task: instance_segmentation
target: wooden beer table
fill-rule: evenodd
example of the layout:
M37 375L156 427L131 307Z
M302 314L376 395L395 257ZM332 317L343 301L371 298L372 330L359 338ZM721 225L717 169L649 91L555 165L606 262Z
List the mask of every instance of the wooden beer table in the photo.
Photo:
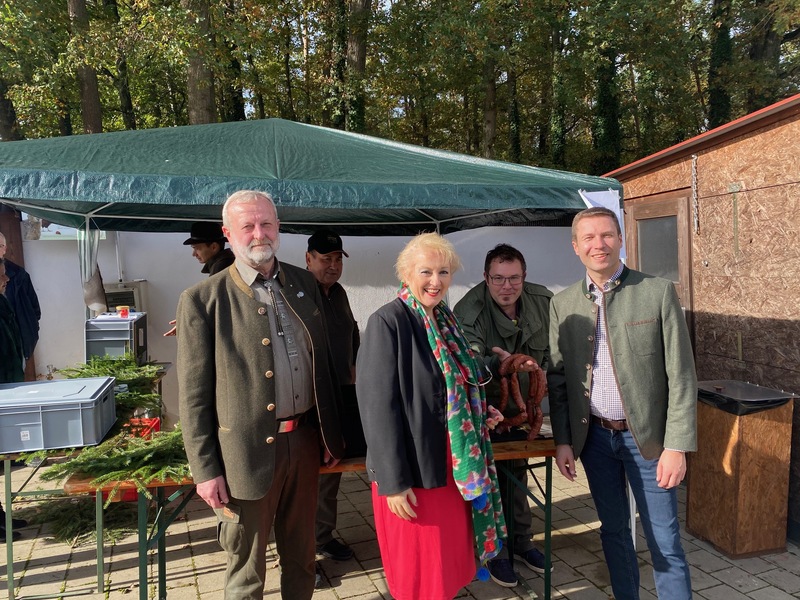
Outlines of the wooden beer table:
M149 500L143 493L137 493L138 523L139 594L140 600L148 600L147 554L150 549L156 546L158 571L157 578L157 600L167 599L166 578L166 531L195 494L195 488L191 478L181 481L153 482L147 486L153 497L156 507L156 519L149 532L147 520ZM526 492L544 512L544 553L545 557L544 600L550 600L551 586L552 463L555 452L555 447L552 439L541 440L493 443L494 457L499 469L504 470L515 485L522 486L519 481L501 462L516 459L543 459L529 466L539 491L539 497L526 488ZM134 482L111 482L99 487L93 486L90 479L72 476L65 482L64 493L68 495L94 494L96 498L98 581L98 592L103 592L103 492L111 492L116 486L119 497L125 490L136 490ZM361 457L343 460L333 468L321 467L320 474L366 471L365 459ZM544 487L540 483L532 469L545 467ZM166 488L178 487L177 491L167 494ZM528 589L531 597L536 597L532 590Z

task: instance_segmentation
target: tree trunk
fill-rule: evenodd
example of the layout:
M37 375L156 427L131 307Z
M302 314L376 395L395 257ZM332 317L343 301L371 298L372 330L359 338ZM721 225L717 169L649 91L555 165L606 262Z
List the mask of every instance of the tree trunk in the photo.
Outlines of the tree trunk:
M350 6L349 31L347 47L347 61L350 97L347 124L348 131L362 132L366 130L365 110L366 104L364 85L367 43L371 4L371 0L350 0Z
M211 35L210 13L208 0L181 0L181 5L188 13L191 22L195 24L201 44L193 45L189 51L189 61L187 73L188 111L190 124L204 124L216 122L216 111L213 73L207 62L203 49L210 45Z
M134 108L130 91L127 60L125 53L122 47L118 47L116 63L117 71L116 77L112 75L112 80L118 93L121 113L125 129L134 131L137 127ZM107 13L114 22L118 24L120 20L117 2L117 0L104 0L104 6Z
M348 32L347 13L347 0L334 0L334 28L332 60L333 80L331 104L337 107L332 116L332 126L338 129L346 129L347 112L346 91L347 87L346 80Z
M6 81L0 77L0 141L15 141L24 139L19 126L15 109L12 101L7 97L8 87Z
M74 133L69 102L66 98L68 98L68 94L65 90L61 89L60 94L55 100L58 119L59 134L62 136L70 136Z
M775 30L776 24L775 12L771 6L773 0L757 0L755 20L750 34L752 38L749 50L749 59L757 66L755 70L762 76L762 80L756 83L752 81L747 90L747 113L753 112L775 102L779 99L776 93L777 87L775 83L780 80L780 58L782 36Z
M714 128L731 121L731 98L726 86L725 75L725 70L730 67L733 57L733 50L730 35L730 16L731 0L713 0L712 15L713 29L711 33L711 53L709 63L708 79L709 101L708 122L709 128Z
M554 90L554 105L552 113L551 121L550 160L552 165L556 167L566 168L566 141L567 137L566 102L564 89L563 74L558 72L555 77Z
M254 63L252 55L248 54L246 58L248 64L253 78L255 82L256 91L253 92L255 101L256 113L256 119L266 119L266 113L263 93L261 91L261 83L259 75Z
M222 109L223 121L229 122L246 120L244 93L242 82L242 72L241 63L237 56L238 48L237 43L225 40L224 47L226 54L227 66L224 73L227 81L221 81L222 97ZM238 9L232 0L228 0L226 7L226 13L231 19Z
M637 96L637 84L633 65L629 63L628 68L630 92L632 103L631 110L633 119L636 144L636 157L644 156L643 148L642 129L641 121L639 111L640 102Z
M83 63L77 69L77 76L80 88L81 110L85 133L97 133L102 132L102 115L98 84L96 71L90 65ZM85 0L68 0L68 8L69 16L72 27L72 38L83 36L89 29L89 18Z
M293 82L291 72L292 33L291 28L291 24L287 15L284 19L284 25L285 45L283 58L284 64L284 71L286 94L286 101L283 112L283 117L293 121L297 120L293 97Z
M617 71L616 52L614 48L606 48L601 53L602 60L596 71L597 89L597 95L592 135L593 141L594 156L591 162L591 175L601 175L620 166L621 152L621 137L620 120L621 114L618 88L617 83Z
M494 146L496 138L497 109L496 102L497 88L495 66L495 58L487 56L485 60L483 73L484 77L484 99L483 122L483 156L486 158L494 158Z
M538 138L537 149L539 158L549 157L551 151L552 141L552 128L553 118L555 66L557 54L560 50L561 42L561 35L559 26L554 18L550 28L549 45L546 51L544 71L541 76L542 86L538 124Z
M507 78L507 82L509 98L508 103L509 143L509 161L517 163L521 163L521 123L517 90L517 74L515 68L511 67L508 71Z

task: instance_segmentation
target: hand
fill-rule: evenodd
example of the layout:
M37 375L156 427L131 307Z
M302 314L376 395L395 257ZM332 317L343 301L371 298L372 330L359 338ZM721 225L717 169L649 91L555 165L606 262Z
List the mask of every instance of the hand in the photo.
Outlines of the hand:
M337 465L341 460L337 458L334 458L326 448L323 454L323 462L324 466L331 468Z
M657 482L660 488L669 489L675 487L680 484L686 474L686 460L685 453L673 450L669 450L665 449L662 453L657 466Z
M168 331L163 334L163 337L174 336L176 335L176 320L174 319L169 322L169 325L172 325L172 328Z
M390 511L398 517L408 521L417 517L416 512L412 509L412 505L417 507L417 502L416 497L412 489L408 489L400 493L387 496L387 503Z
M556 465L563 476L571 482L575 480L576 476L576 471L574 453L571 445L567 444L560 444L556 446Z
M517 367L517 372L521 371L526 372L534 371L533 370L538 367L537 362L529 360L522 364ZM492 347L492 351L497 355L501 363L512 354L499 347L495 346L496 347Z
M491 405L487 405L487 411L486 424L489 429L492 430L502 421L504 420L504 417L500 411L495 407Z
M197 493L211 508L216 509L221 508L229 502L229 498L226 483L224 476L219 476L215 478L195 485Z

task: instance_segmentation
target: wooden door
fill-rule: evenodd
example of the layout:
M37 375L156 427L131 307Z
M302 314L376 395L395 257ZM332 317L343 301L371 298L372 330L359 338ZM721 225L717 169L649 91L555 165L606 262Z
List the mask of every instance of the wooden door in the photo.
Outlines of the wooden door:
M637 198L625 202L626 218L626 239L629 267L673 281L682 306L685 312L690 331L692 332L691 247L690 190L683 190L645 198Z

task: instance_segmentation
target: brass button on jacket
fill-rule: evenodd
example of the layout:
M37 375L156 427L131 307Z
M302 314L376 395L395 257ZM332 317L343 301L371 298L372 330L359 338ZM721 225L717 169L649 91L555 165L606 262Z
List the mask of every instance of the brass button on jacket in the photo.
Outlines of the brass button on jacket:
M267 411L271 411L270 412L275 410L276 406L274 403L271 403L267 405Z
M261 343L265 346L269 346L271 342L269 338L263 338Z
M274 443L275 439L275 437L271 436L265 439L267 444L271 444Z

